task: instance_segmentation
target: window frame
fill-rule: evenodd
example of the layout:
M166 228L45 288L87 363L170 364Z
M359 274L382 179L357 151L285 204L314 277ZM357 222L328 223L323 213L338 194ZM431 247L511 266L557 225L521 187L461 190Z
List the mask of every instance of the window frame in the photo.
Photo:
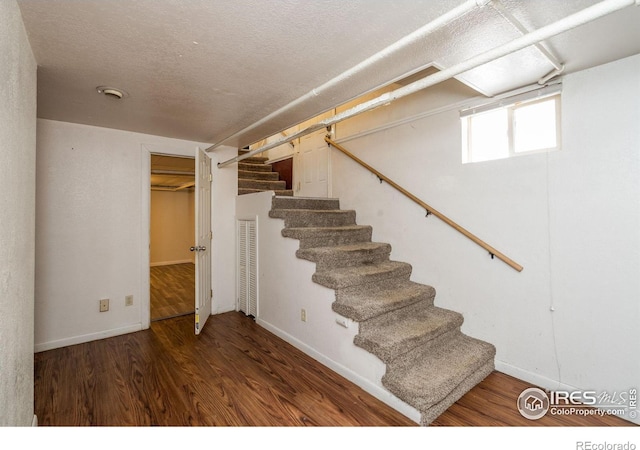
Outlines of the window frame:
M509 103L500 102L493 108L484 108L478 112L474 112L461 116L462 136L462 164L496 161L515 157L561 150L562 139L561 128L561 92L557 91L551 93L524 100L516 101ZM516 130L515 117L515 111L521 108L549 101L554 99L555 107L555 124L556 146L516 152L515 145ZM508 153L504 157L489 159L474 160L473 149L471 145L472 141L472 129L471 122L473 118L499 109L507 110L507 124L506 128Z

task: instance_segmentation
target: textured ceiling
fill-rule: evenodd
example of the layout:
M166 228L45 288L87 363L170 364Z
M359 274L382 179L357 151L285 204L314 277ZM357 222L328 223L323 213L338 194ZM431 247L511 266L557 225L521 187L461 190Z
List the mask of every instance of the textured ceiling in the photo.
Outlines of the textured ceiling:
M520 35L493 7L484 6L391 57L377 60L369 72L347 78L344 83L232 139L225 139L318 87L463 2L456 0L119 0L18 0L38 67L38 117L213 143L243 147L399 78L429 66L445 68ZM604 63L640 52L640 7L632 7L548 40L545 45L565 64L568 72ZM537 49L530 48L457 77L486 95L494 95L535 81L553 68ZM501 0L505 8L531 31L594 4L596 0ZM97 85L121 87L128 95L119 101L96 93Z

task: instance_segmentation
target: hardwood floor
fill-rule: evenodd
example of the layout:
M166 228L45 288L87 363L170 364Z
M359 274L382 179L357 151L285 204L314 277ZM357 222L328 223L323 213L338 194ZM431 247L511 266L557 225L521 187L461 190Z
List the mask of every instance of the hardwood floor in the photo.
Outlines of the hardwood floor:
M155 321L187 314L192 314L195 310L195 265L189 263L185 264L180 264L161 266L154 266L150 268L150 286L151 320Z
M523 381L496 371L465 395L434 421L430 426L501 426L534 427L547 426L558 427L562 426L573 427L587 426L591 427L614 426L636 426L631 423L615 416L603 416L553 415L548 413L540 419L531 421L522 416L518 411L516 405L518 397L522 391L533 386Z
M416 424L239 313L233 312L210 317L200 336L193 335L193 315L154 322L149 330L35 354L35 413L41 426L194 426L325 426L412 427ZM631 424L615 417L546 416L539 421L529 421L520 415L515 406L518 394L529 385L506 375L495 372L461 399L434 422L434 426L584 426L618 426Z
M413 425L409 420L259 326L242 314L234 312L210 317L202 333L198 337L193 334L193 316L185 316L153 323L149 330L35 354L35 411L40 425L77 426L85 425L246 426L351 426Z

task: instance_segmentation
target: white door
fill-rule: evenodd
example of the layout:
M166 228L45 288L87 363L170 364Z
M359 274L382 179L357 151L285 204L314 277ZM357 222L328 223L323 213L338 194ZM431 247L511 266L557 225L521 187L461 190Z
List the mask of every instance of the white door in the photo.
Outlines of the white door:
M195 297L195 333L199 334L202 330L206 321L211 313L212 290L211 279L211 242L212 238L211 229L211 160L204 151L198 148L196 158L196 172L195 176L196 184L195 232L196 244L190 249L196 252L195 265L196 278Z
M295 195L302 197L320 197L325 198L329 196L330 149L324 139L327 131L323 129L305 136L301 138L299 148L294 157L295 168L294 173L295 178L294 183Z

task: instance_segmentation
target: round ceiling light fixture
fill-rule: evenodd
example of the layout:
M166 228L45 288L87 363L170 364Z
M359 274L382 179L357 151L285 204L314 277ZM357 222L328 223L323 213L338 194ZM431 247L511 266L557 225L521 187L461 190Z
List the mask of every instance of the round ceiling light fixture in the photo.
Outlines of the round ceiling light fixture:
M96 89L99 94L102 94L108 97L109 97L117 99L121 99L127 96L128 94L122 90L113 87L103 86L98 86Z

